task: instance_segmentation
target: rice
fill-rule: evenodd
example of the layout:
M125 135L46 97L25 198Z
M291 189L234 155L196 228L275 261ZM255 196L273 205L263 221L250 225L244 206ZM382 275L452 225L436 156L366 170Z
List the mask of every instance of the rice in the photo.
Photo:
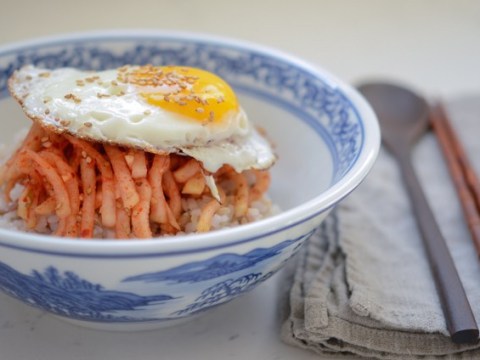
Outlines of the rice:
M222 206L213 217L211 231L240 225L260 220L268 217L279 212L279 210L266 195L262 197L262 198L256 201L252 202L246 213L246 215L238 219L234 219L234 209L232 204ZM184 233L193 233L195 231L201 211L201 208L212 198L205 196L199 199L194 199L182 200L182 205L183 213L180 220L181 225L185 229Z
M216 212L211 221L211 231L232 227L261 220L279 212L278 206L274 205L269 197L264 194L261 198L251 203L244 216L237 218L234 217L233 195L228 195L225 202ZM17 215L16 203L23 190L23 186L17 184L13 189L11 193L12 202L7 204L4 197L0 195L0 227L3 228L43 234L51 234L55 232L58 224L58 219L55 215L45 216L39 216L37 224L34 229L27 229L24 220ZM188 234L195 233L202 209L213 198L208 195L204 195L199 198L186 197L182 198L182 213L178 222L183 231L176 234ZM13 146L0 145L0 163L4 163L13 153L22 141L28 129L20 131L14 138ZM114 230L103 228L99 216L96 217L93 238L115 238ZM233 182L229 180L225 180L220 185L227 193L234 190L234 186ZM246 172L247 182L250 184L255 181L255 176Z

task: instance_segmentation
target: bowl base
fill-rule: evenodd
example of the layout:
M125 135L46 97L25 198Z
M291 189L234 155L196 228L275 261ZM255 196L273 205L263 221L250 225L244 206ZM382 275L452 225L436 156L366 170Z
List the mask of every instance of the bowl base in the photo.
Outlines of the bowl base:
M120 323L110 323L85 321L67 318L61 316L53 315L56 318L64 322L66 322L76 326L102 331L123 332L129 332L150 331L170 327L178 326L191 321L202 315L199 314L178 319L157 321L140 322Z

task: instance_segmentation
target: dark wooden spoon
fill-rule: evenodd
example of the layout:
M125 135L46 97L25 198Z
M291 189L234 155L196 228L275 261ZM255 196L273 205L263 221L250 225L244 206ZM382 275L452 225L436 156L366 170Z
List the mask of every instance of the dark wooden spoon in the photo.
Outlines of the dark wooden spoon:
M473 314L450 253L422 189L411 161L411 150L416 141L428 130L429 123L428 119L429 107L425 100L408 89L390 83L371 83L360 85L358 89L370 103L377 115L381 128L383 144L397 160L409 195L417 223L422 236L440 301L442 305L448 330L454 343L474 342L478 339L479 331Z

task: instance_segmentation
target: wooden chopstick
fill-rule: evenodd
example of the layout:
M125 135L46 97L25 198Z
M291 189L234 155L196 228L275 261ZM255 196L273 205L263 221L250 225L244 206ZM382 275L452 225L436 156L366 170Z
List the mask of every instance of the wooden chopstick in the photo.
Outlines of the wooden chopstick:
M449 119L447 112L442 104L438 102L431 107L430 116L430 122L437 137L445 158L462 206L463 212L473 241L478 255L480 258L480 183L470 162L467 156L464 148Z

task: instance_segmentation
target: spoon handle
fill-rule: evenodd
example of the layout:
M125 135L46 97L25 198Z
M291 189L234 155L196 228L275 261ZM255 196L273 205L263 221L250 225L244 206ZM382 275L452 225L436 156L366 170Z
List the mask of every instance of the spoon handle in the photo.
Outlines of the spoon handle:
M447 328L454 343L474 342L478 339L479 331L464 289L447 246L423 191L411 161L409 152L405 151L401 153L397 153L397 157L410 198L417 223L420 230L431 267L434 280L446 320Z

